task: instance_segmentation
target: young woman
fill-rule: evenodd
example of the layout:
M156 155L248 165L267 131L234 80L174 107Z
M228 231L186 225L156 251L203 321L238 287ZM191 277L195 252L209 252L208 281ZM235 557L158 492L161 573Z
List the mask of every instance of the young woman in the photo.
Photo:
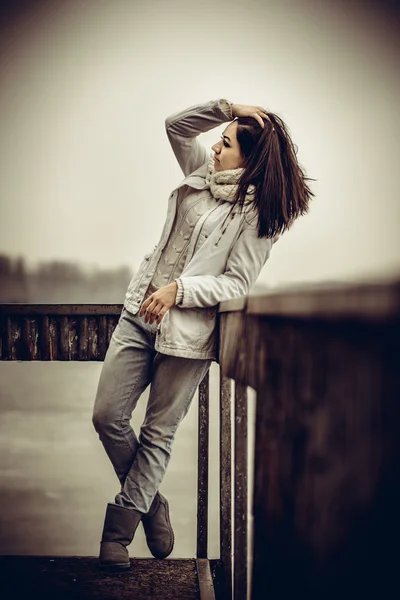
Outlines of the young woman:
M128 550L139 522L143 524L148 546L154 557L164 558L172 552L174 541L167 500L158 490L167 468L177 427L186 414L196 390L216 356L216 313L219 302L246 295L256 280L279 234L288 229L297 217L307 212L311 194L286 126L278 116L259 107L233 104L223 99L192 107L167 119L166 131L185 178L170 196L165 224L158 244L144 259L129 285L120 319L111 339L101 373L94 407L93 422L122 486L113 503L107 505L99 558L100 566L122 569L130 566ZM138 438L129 422L140 396L150 383L150 392L144 421ZM228 123L210 158L196 136L224 123Z

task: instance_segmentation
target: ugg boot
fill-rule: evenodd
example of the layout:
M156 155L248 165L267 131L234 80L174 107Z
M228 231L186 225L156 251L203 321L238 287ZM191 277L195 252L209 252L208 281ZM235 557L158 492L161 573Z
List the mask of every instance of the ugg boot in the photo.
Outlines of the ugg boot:
M174 535L170 521L169 514L169 506L166 498L157 492L148 513L142 516L142 521L146 537L147 544L153 556L160 559L165 558L172 552L174 544Z
M130 561L127 547L133 540L134 534L143 514L133 509L129 509L115 504L109 503L107 507L100 547L99 563L100 567L117 569L126 569L130 568Z

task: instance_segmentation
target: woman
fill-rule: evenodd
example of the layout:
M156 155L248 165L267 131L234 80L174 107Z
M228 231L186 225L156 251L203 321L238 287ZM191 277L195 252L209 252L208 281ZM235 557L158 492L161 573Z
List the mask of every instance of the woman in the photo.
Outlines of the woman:
M166 130L174 152L185 176L184 181L170 194L166 221L158 244L144 259L129 285L120 319L111 339L100 377L94 408L93 423L121 483L121 490L107 507L101 543L99 563L102 567L130 568L127 546L131 543L138 524L142 522L150 551L156 558L164 558L172 552L174 541L167 500L158 490L168 464L176 429L186 414L196 390L216 356L216 315L218 303L247 294L260 273L279 234L287 230L299 215L306 213L312 193L306 184L306 178L296 159L296 152L284 123L278 116L259 107L233 104L223 99L192 107L167 119ZM145 419L138 439L129 422L141 393L151 384ZM229 123L219 141L212 148L214 155L209 158L206 151L198 142L197 135L225 122Z

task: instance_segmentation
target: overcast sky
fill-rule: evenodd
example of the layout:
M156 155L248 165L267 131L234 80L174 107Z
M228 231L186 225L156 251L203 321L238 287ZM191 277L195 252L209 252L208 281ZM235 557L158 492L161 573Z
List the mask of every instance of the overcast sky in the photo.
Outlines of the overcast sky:
M398 176L399 170L400 100L398 22L396 13L376 9L370 2L292 1L141 1L132 0L47 2L30 3L31 9L10 15L1 35L0 126L1 177L0 182L0 253L25 256L29 264L55 258L109 267L125 264L136 269L143 255L157 243L165 219L168 196L182 178L165 135L164 120L171 113L197 103L224 97L238 103L261 104L284 118L299 149L299 159L309 175L318 181L310 183L316 195L309 213L278 241L259 281L271 284L380 276L400 272L400 206ZM203 137L203 144L210 146L218 139L220 128Z

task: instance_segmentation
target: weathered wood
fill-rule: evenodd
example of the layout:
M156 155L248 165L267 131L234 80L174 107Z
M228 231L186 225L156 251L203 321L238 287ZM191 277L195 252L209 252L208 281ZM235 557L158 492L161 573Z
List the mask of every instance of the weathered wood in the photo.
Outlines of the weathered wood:
M210 563L208 559L202 559L200 558L196 560L200 598L200 600L215 600L214 586L210 567Z
M232 594L232 469L231 444L232 440L231 387L231 380L223 375L222 371L220 370L220 469L220 556L223 568L222 572L223 586L223 600L231 600Z
M235 501L234 506L234 598L237 599L241 598L246 599L247 595L247 562L248 558L247 547L247 531L248 527L247 520L248 504L247 506L248 497L247 493L248 487L247 467L248 455L247 441L248 441L247 429L248 425L247 418L247 386L235 383L235 411L234 456L235 477L234 494Z
M123 304L44 304L6 303L0 303L0 315L31 316L57 315L60 316L91 316L102 315L119 316L122 310Z
M30 313L25 310L21 313L13 311L8 314L4 312L0 316L1 338L0 351L0 360L60 360L64 361L79 360L104 360L107 348L113 332L120 316L91 313L87 316L73 313L69 314L51 314L45 314L37 308Z
M68 320L69 326L68 344L70 360L77 360L79 353L78 341L79 335L79 318L70 317Z
M22 333L21 339L23 356L25 360L39 360L38 328L36 320L29 318L24 318L21 325Z
M58 360L59 352L59 323L56 317L50 317L49 324L49 342L50 356L50 360Z
M107 318L104 314L98 317L98 348L99 356L105 357L108 345L107 336Z
M29 598L48 600L138 600L197 600L201 598L199 588L196 563L194 559L179 560L131 559L131 569L123 572L113 572L99 569L97 558L89 557L76 558L60 557L0 556L1 590L2 597L6 599L25 600Z
M234 299L220 303L218 310L219 313L232 312L241 312L245 310L247 302L247 297L239 297Z
M339 319L371 320L391 318L400 316L400 280L391 279L372 282L349 283L337 282L325 282L317 284L292 285L288 287L282 287L274 288L261 295L251 294L247 297L247 314L253 314L280 317ZM245 309L245 303L243 298L240 298L221 303L219 307L219 312L226 312L241 311Z
M60 334L60 360L66 361L71 359L69 345L69 322L68 317L64 316L59 320Z
M113 332L118 323L119 317L108 317L107 320L107 348L109 344L110 343Z
M197 549L196 554L197 558L207 558L208 554L208 483L209 461L209 373L208 371L199 386L198 391L198 482L197 505Z
M11 348L11 358L16 361L19 355L23 358L26 353L24 350L23 342L21 333L22 329L22 322L11 321L10 326L10 336L9 336Z
M380 282L375 284L324 286L299 290L277 290L258 298L238 299L230 312L222 305L218 317L220 325L219 355L222 374L257 390L255 466L253 599L297 597L319 598L358 597L373 593L377 597L384 597L396 589L397 561L392 550L399 538L400 462L399 432L400 406L399 359L400 283L390 284ZM29 307L6 308L0 305L2 359L15 360L35 354L36 324L41 358L59 359L62 345L61 318L67 317L69 330L69 360L74 360L72 318L76 318L76 357L80 360L102 360L122 307L110 312L109 307L90 309L84 305L75 313L70 306L50 308L46 314L40 306L29 312ZM228 545L220 555L226 566L223 577L228 578ZM203 526L200 555L207 552ZM221 510L224 514L227 523L229 506L225 503ZM221 453L227 460L229 439ZM221 497L228 498L222 490L223 477L221 473ZM24 330L24 319L31 319Z
M247 376L246 363L246 315L242 312L219 314L219 332L220 340L218 361L224 373L230 377L234 374L236 379L240 381L245 381Z
M398 504L400 497L400 420L399 321L364 324L346 321L338 323L291 320L264 319L260 322L262 338L267 349L257 399L255 455L253 599L306 597L310 600L322 598L389 597L398 588L396 548L400 532Z
M47 315L40 317L39 324L39 336L40 356L41 360L46 361L50 360L50 329L49 318ZM3 358L4 354L0 354L0 358Z
M98 336L98 327L96 318L90 317L92 318L88 318L88 360L95 360L98 356L98 342L97 344Z
M80 321L79 354L79 360L88 360L88 321L87 317L83 317Z

